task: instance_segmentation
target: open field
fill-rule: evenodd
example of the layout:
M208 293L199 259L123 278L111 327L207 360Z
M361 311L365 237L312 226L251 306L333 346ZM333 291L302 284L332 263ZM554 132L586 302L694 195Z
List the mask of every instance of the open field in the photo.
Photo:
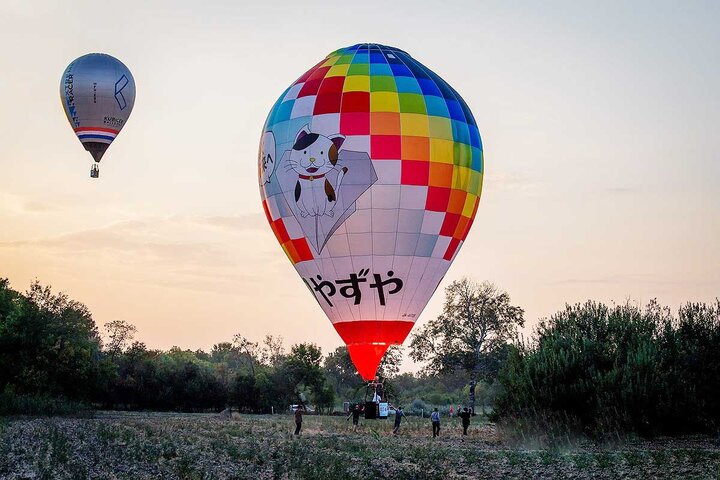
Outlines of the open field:
M400 479L511 478L720 478L720 450L707 436L627 442L607 448L585 442L568 449L535 449L508 444L494 425L475 421L467 441L463 441L457 419L444 419L442 437L431 439L429 419L409 418L404 421L401 437L391 436L392 421L366 421L356 434L344 417L306 417L302 434L298 439L292 435L293 421L289 415L262 416L238 415L228 420L212 414L181 414L97 412L93 418L19 418L0 422L0 478L5 479L166 479L281 478L318 479L390 478Z

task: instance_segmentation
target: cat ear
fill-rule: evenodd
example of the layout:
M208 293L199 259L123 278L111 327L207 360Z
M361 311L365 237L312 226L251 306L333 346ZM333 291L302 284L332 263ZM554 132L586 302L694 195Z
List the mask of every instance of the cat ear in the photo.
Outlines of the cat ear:
M304 137L309 134L310 134L310 129L308 124L307 124L302 127L302 128L298 133L296 137L295 142L296 143Z
M334 134L336 135L331 135L328 137L333 143L338 150L340 149L346 138L344 135L338 134Z

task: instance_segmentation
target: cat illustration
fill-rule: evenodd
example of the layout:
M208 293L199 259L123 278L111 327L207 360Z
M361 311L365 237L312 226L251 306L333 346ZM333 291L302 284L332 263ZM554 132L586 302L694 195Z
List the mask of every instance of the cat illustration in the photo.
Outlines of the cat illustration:
M298 176L294 191L294 197L299 211L302 217L327 215L333 218L334 214L333 209L336 203L339 190L343 177L348 172L348 167L337 168L338 152L345 139L343 135L337 134L326 136L311 132L309 126L305 125L298 133L292 148L286 168L294 171ZM337 176L334 185L328 176L332 171L337 171Z

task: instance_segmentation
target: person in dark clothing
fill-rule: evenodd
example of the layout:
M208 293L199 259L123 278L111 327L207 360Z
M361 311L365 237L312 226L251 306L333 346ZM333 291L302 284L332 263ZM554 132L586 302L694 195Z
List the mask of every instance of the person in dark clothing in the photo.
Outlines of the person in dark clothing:
M302 426L302 416L304 407L302 406L298 406L294 413L294 415L296 427L294 434L299 436Z
M460 412L458 416L462 419L463 435L467 435L467 430L470 424L471 413L467 407L465 407L462 412Z
M394 427L392 431L394 435L398 435L401 423L402 417L405 416L401 406L397 408L395 412L395 416Z
M353 431L356 431L358 427L359 420L360 414L361 416L362 411L359 404L355 404L354 408L352 410L348 416L347 419L351 419L349 418L352 417L353 429Z
M434 410L431 414L431 418L433 434L433 438L439 436L440 430L440 415L438 409L439 408L434 408Z

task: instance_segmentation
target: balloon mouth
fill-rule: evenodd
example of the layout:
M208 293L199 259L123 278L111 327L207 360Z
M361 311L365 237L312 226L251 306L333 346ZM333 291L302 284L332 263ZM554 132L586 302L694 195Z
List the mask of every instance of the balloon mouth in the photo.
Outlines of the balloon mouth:
M82 142L83 146L91 155L96 163L99 163L110 144L99 142L94 142L90 141L88 142Z
M308 173L314 173L318 171L318 168L314 167L305 168Z
M358 371L358 374L366 381L370 381L374 379L383 357L390 345L390 344L375 343L373 344L351 344L347 345L348 351L351 358Z
M385 353L392 344L402 344L414 325L413 321L379 320L358 320L354 321L338 322L333 324L336 330L346 344L351 358L360 375L364 380L369 381L373 379Z

